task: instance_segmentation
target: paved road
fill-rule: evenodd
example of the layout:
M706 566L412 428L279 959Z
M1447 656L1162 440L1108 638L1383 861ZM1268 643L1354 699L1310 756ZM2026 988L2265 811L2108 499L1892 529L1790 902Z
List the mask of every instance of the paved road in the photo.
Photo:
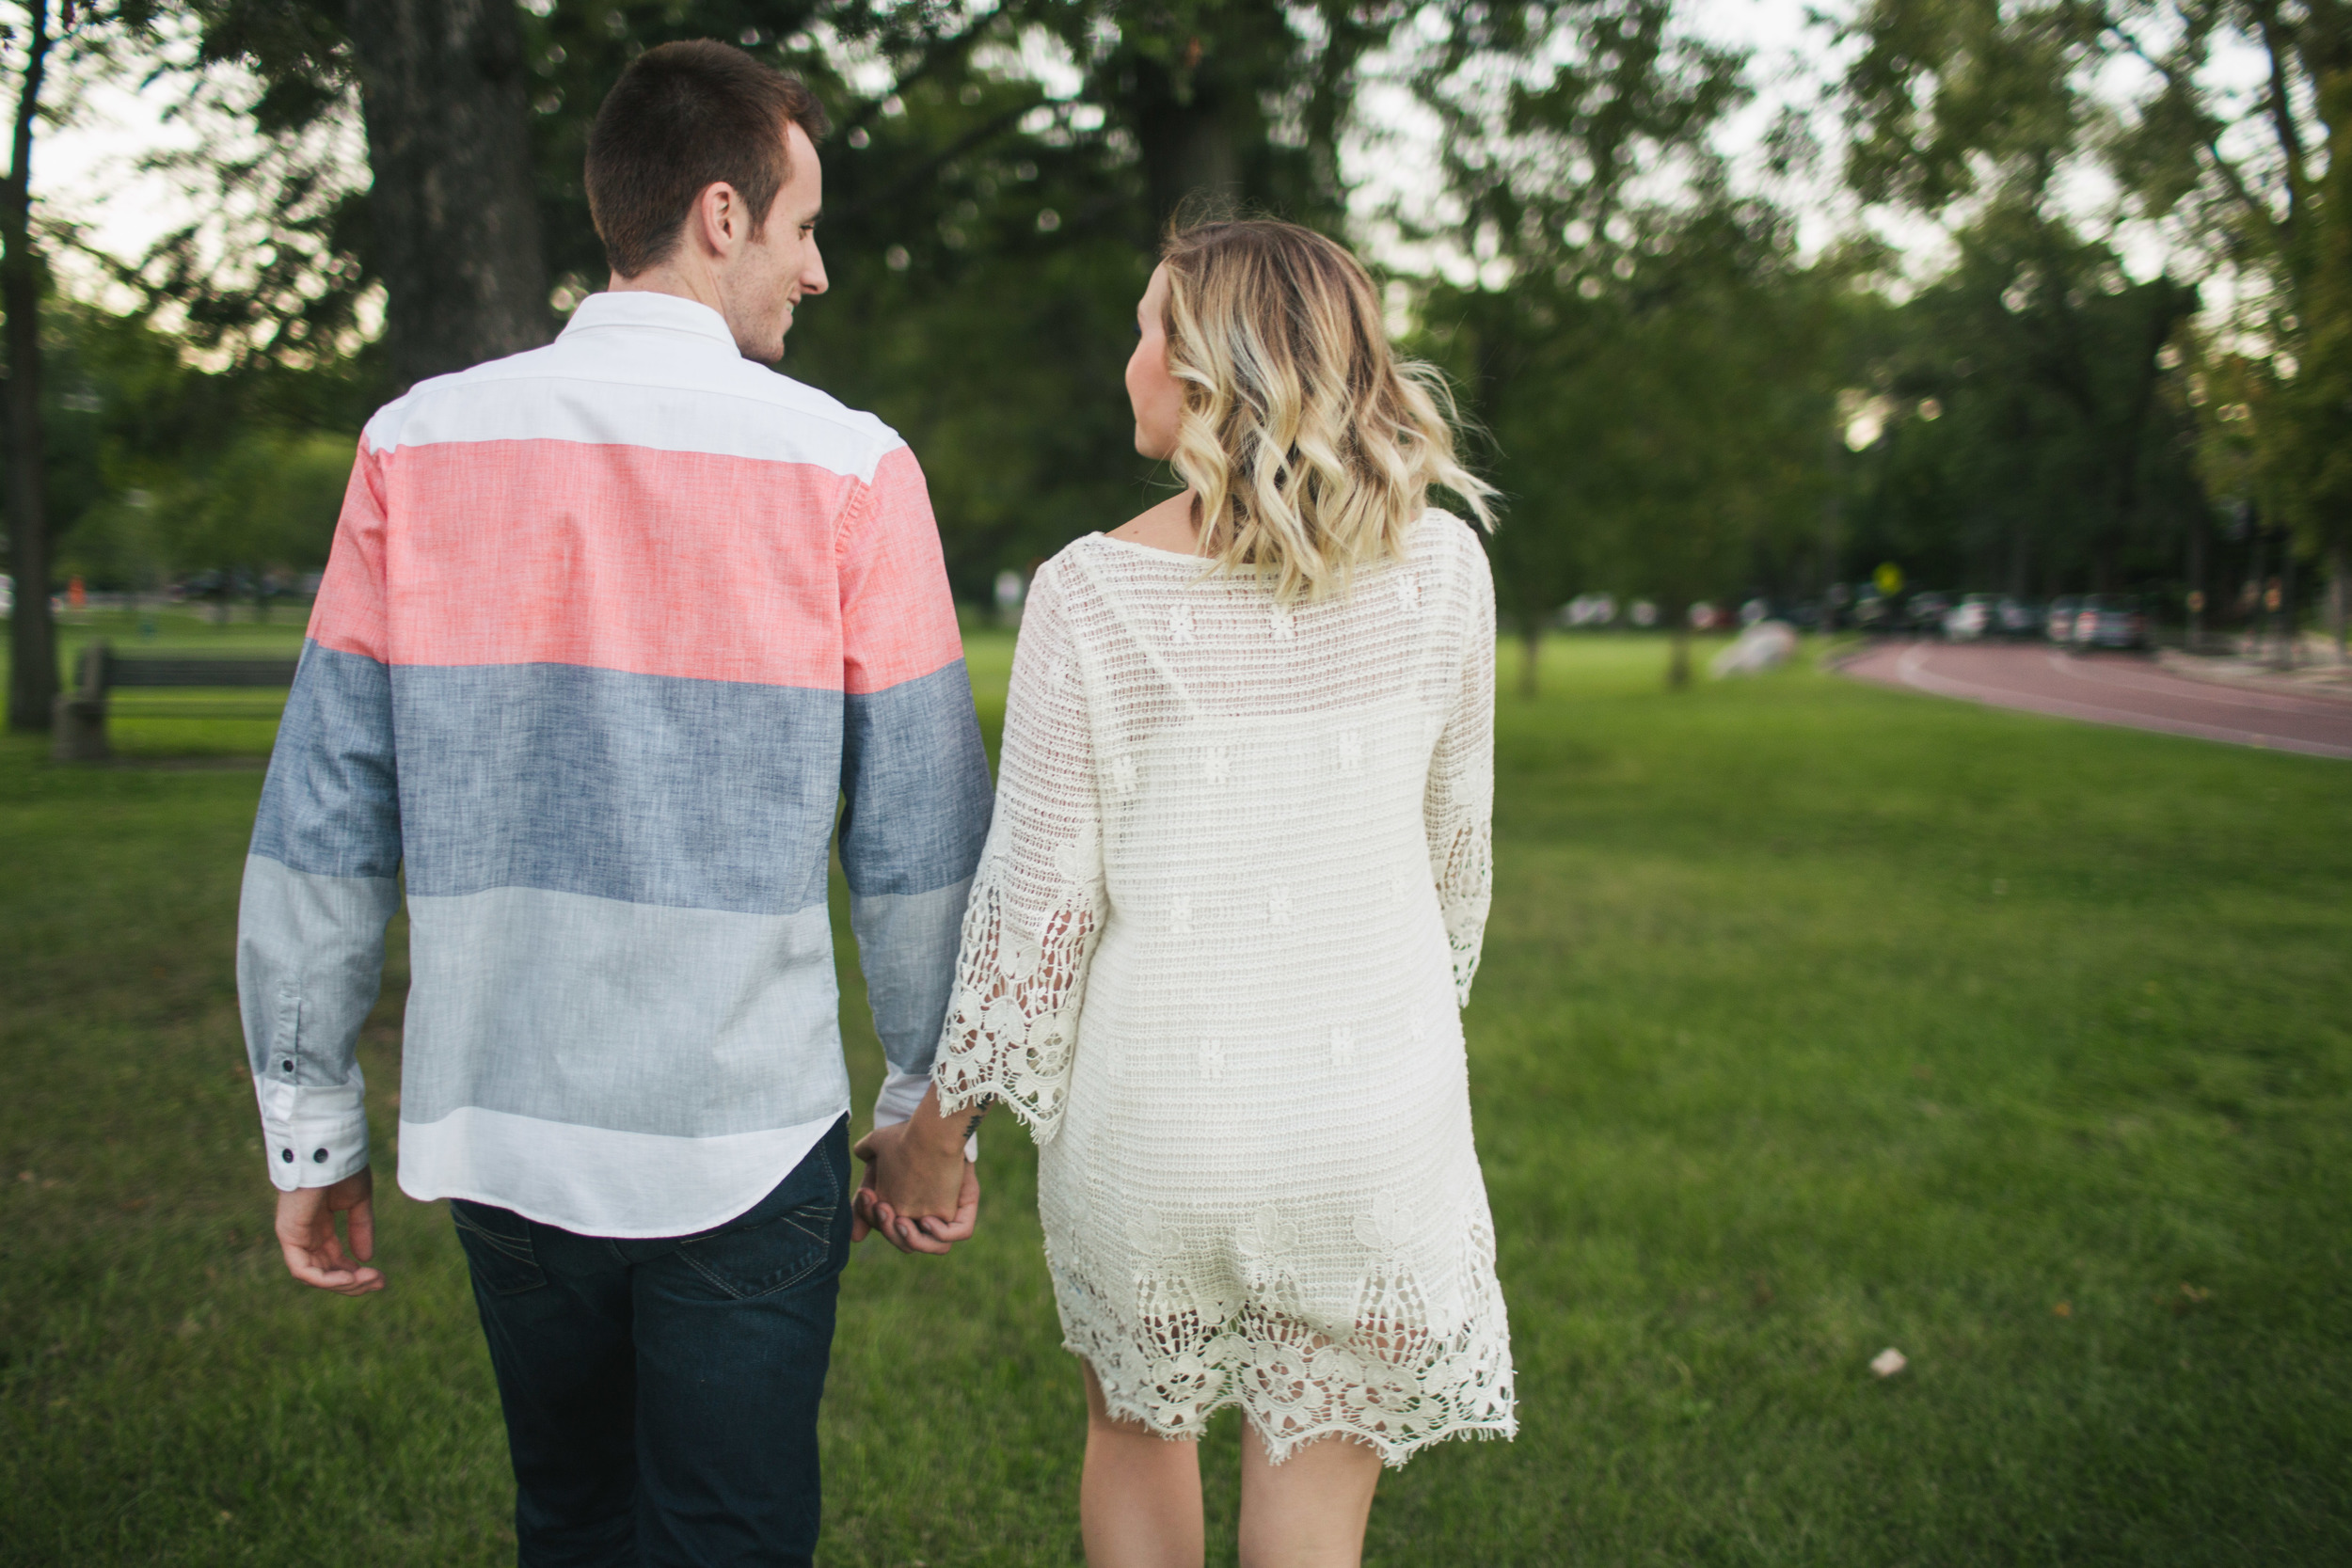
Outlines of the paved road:
M1924 641L1883 643L1843 666L1845 673L1875 683L2076 720L2329 757L2352 759L2352 701L2239 689L2169 673L2137 657L2108 654L2069 655L2040 645L1955 645Z

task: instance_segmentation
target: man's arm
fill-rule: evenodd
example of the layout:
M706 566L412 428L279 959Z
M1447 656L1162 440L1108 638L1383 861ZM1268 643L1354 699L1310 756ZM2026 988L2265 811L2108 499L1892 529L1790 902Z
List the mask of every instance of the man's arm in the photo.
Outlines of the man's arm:
M840 849L869 1001L890 1070L874 1111L878 1133L906 1121L923 1098L950 992L966 895L987 832L992 791L934 521L919 465L901 446L885 455L852 502L837 541L844 653L845 717ZM956 1173L957 1193L942 1197L939 1169L917 1178L914 1148L886 1134L860 1145L869 1162L868 1183L908 1219L951 1219L961 1208L964 1172ZM869 1224L871 1199L860 1198L860 1227ZM889 1238L904 1248L907 1236L894 1229Z
M378 456L361 444L301 662L274 749L246 868L239 912L237 970L241 1008L272 1181L279 1191L278 1231L290 1271L308 1284L353 1294L382 1288L380 1272L358 1266L373 1254L372 1186L362 1074L355 1055L358 1034L380 989L385 926L397 907L401 846L394 762L389 671L385 657L384 493ZM334 1214L348 1214L349 1254L335 1235Z

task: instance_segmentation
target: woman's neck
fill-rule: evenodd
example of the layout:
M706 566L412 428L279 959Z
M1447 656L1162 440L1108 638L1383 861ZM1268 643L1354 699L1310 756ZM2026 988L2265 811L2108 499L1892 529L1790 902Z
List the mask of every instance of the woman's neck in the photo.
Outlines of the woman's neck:
M1199 556L1202 553L1195 496L1188 490L1170 497L1111 532L1110 538L1186 556Z

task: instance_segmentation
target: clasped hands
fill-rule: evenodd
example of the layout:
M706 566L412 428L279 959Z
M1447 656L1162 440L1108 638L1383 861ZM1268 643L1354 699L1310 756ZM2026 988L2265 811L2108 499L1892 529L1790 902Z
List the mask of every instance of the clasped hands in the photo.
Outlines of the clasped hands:
M979 1191L976 1169L964 1157L964 1142L977 1117L943 1117L938 1112L934 1089L909 1121L873 1131L853 1150L867 1164L863 1183L853 1196L852 1241L878 1231L902 1251L940 1255L975 1234ZM296 1279L320 1289L356 1297L385 1289L385 1275L373 1266L373 1172L364 1168L329 1186L278 1194L275 1229L287 1267ZM349 1242L338 1233L337 1215L345 1219Z
M852 1150L867 1166L861 1185L852 1196L852 1242L862 1241L868 1232L879 1233L902 1252L945 1255L956 1242L968 1240L976 1230L979 1191L976 1166L965 1156L965 1142L978 1117L943 1117L938 1110L935 1089L930 1089L908 1121L872 1130Z

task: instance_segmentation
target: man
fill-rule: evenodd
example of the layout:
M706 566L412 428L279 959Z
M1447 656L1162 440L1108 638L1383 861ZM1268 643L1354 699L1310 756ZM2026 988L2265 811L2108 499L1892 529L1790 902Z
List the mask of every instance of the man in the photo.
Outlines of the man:
M651 49L629 67L598 113L585 179L613 276L550 346L420 385L369 421L263 794L241 900L238 980L287 1263L298 1280L351 1295L373 1291L370 1156L354 1039L379 987L384 928L406 881L412 961L401 1090L400 1184L416 1199L451 1198L507 1417L524 1563L807 1563L818 1528L815 1420L849 1243L847 1092L825 895L834 816L874 1016L891 1068L875 1120L896 1124L921 1100L951 982L959 922L989 818L990 786L935 528L915 459L881 422L771 372L799 302L827 286L816 241L822 111L805 87L722 44ZM942 1208L939 1153L896 1132L879 1141L861 1206L905 1249L936 1252L971 1232L977 1181Z

